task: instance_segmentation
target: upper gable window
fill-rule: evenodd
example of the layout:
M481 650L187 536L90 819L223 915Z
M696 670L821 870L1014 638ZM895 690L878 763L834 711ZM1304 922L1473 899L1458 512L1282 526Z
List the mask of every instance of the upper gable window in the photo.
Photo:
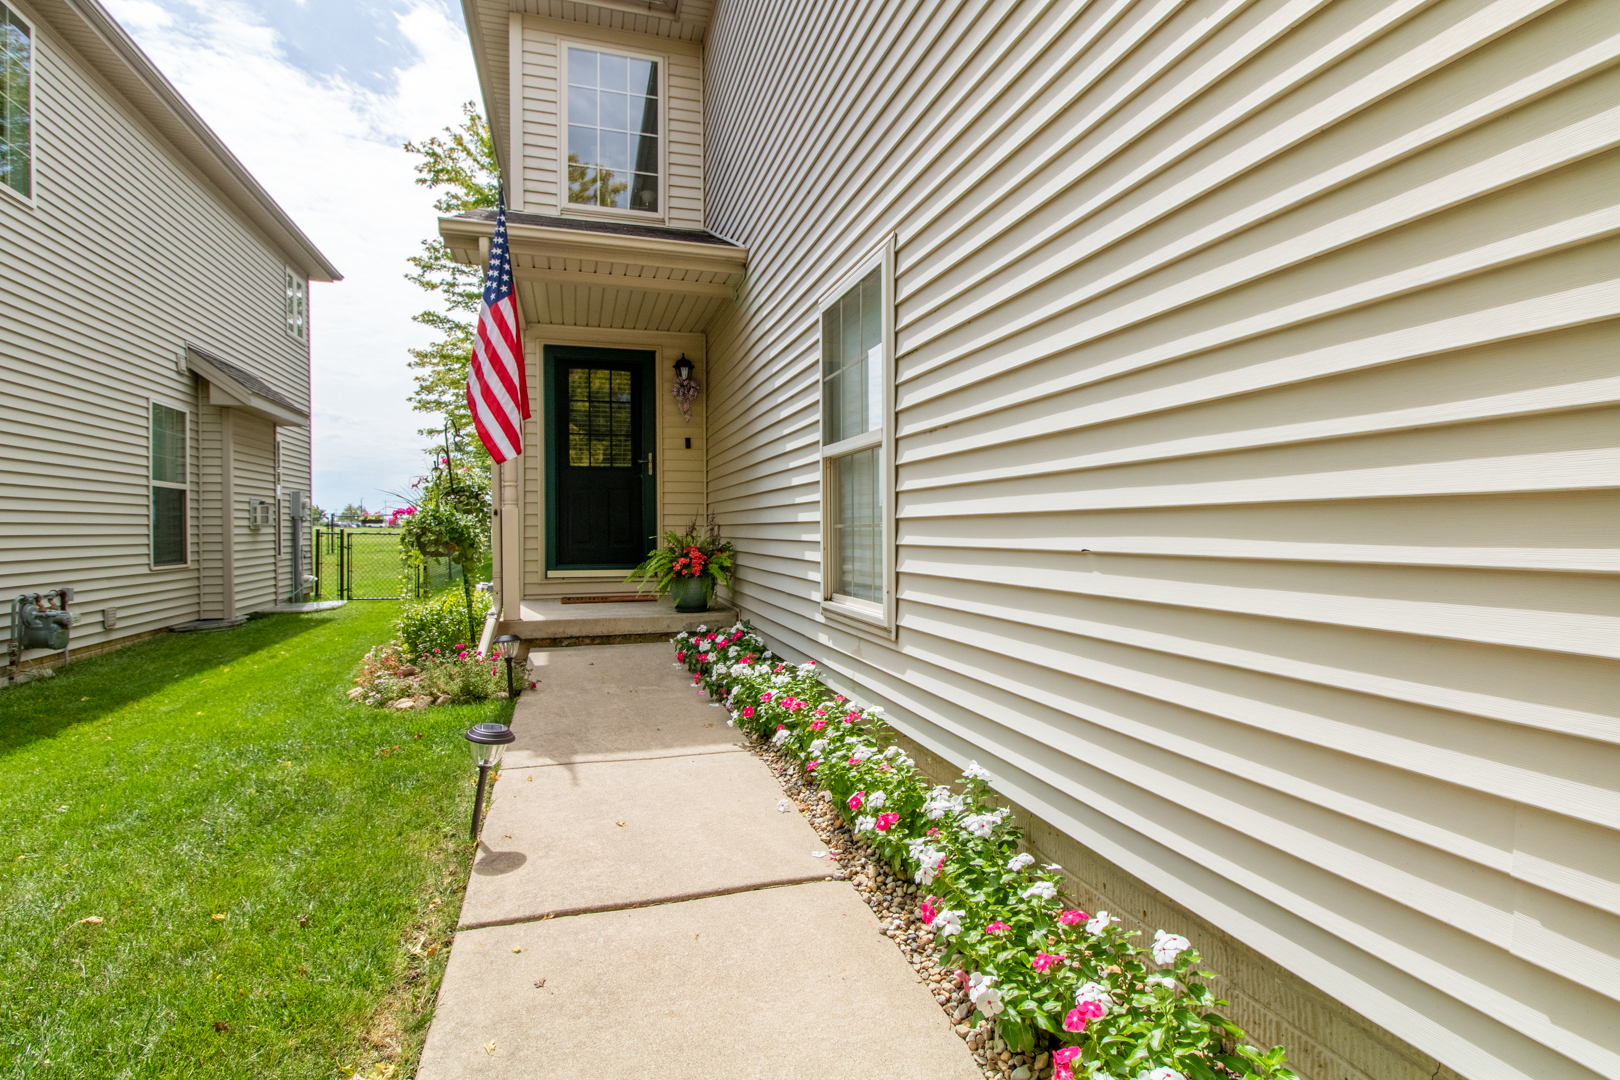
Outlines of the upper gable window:
M567 85L567 198L569 203L659 213L660 118L658 61L571 46L566 49Z
M285 306L286 330L289 335L301 341L305 339L307 330L307 288L305 279L289 268L285 270Z
M32 39L30 27L6 4L0 2L0 184L27 198L32 198L32 110L31 95Z

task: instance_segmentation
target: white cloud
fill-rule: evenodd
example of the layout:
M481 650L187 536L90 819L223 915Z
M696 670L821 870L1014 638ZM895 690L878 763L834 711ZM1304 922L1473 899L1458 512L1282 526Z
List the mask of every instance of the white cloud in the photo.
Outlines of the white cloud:
M342 76L313 74L292 64L276 31L247 3L212 0L107 0L109 9L254 175L346 277L340 284L311 286L314 371L315 500L325 508L362 500L374 508L388 501L383 491L405 491L422 466L423 439L415 432L432 421L411 411L405 399L412 385L405 350L430 336L409 318L428 304L426 295L403 279L405 260L433 230L432 194L413 185L412 158L400 148L404 140L424 138L460 121L460 104L479 97L465 30L441 0L401 0L398 11L377 16L398 20L398 33L411 47L399 57L392 85L370 90Z

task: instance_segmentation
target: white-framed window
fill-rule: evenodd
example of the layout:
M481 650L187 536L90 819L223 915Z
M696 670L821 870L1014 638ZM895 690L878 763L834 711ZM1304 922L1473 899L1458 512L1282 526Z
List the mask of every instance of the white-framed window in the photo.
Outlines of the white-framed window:
M893 628L893 338L893 245L891 240L843 279L819 304L822 435L822 573L824 610Z
M306 340L307 328L307 283L304 277L290 268L285 268L285 322L287 334L301 341Z
M663 216L664 108L663 61L658 57L620 52L587 44L565 42L563 90L566 171L562 179L564 205L570 209L600 209L633 211L639 214Z
M149 440L151 529L150 538L151 564L154 568L186 565L189 561L188 464L188 413L153 401L150 406Z
M32 85L33 33L29 24L7 4L0 2L0 186L28 200L33 199L33 118Z

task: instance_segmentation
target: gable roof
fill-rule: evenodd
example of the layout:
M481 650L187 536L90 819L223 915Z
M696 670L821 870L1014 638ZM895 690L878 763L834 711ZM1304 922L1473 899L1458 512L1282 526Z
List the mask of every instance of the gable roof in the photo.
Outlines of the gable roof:
M66 41L196 168L215 184L228 201L264 232L285 257L312 281L338 281L343 277L161 73L98 0L29 0L31 6L59 37Z

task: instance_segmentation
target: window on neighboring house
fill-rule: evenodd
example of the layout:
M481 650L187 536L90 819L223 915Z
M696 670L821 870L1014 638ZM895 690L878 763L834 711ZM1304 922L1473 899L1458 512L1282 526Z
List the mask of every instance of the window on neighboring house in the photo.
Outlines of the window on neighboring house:
M884 313L887 296L885 262L874 266L853 285L824 303L821 310L823 511L824 530L823 597L864 617L887 618L888 518L886 473L889 375Z
M289 268L285 272L285 305L286 329L288 334L299 340L305 340L307 324L307 286L304 278Z
M154 402L151 406L150 438L151 522L151 561L154 566L182 565L188 561L187 464L187 413Z
M31 28L6 4L0 2L0 184L27 198L32 198L32 102L31 97L32 37Z
M652 212L659 212L659 88L657 61L571 46L566 49L567 85L567 195L568 203Z

